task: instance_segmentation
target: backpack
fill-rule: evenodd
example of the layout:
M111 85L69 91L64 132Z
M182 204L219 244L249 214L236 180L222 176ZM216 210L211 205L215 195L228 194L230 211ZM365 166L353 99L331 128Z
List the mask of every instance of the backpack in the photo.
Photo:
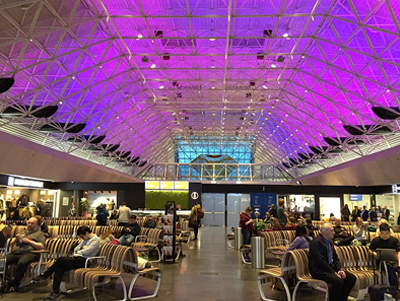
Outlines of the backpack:
M202 209L198 209L197 212L197 218L199 219L204 218L204 210Z

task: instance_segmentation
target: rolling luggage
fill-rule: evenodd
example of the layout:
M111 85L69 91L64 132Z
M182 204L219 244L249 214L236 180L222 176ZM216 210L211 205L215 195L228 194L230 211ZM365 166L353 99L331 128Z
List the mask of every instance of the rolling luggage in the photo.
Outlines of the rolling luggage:
M385 271L381 271L381 280L382 284L375 284L376 280L375 273L375 265L374 267L375 260L373 260L374 285L368 288L368 292L370 296L370 301L394 300L396 300L397 296L397 288L394 286L390 286L389 281L387 266L385 259L393 259L389 257L396 255L397 258L397 252L394 250L387 250L377 249L378 256L378 260L382 260L380 262L381 269L383 265L383 270ZM383 272L385 273L386 277L386 284L383 284ZM386 256L389 258L384 258Z
M387 295L391 295L394 301L396 298L397 294L396 287L385 284L376 284L368 288L368 292L370 296L370 301L377 301L388 300L384 298L386 293L386 297Z

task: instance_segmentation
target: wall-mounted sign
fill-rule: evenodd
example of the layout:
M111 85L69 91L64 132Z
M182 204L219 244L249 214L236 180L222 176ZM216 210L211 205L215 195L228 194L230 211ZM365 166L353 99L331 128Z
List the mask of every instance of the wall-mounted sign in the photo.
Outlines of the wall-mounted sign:
M170 190L174 189L174 181L160 181L160 189L163 189Z
M397 184L393 184L392 187L392 193L398 193L399 187L398 188Z
M31 180L25 179L20 178L8 177L8 186L22 186L26 187L43 188L44 186L44 182L40 181Z
M199 193L197 192L193 192L191 193L191 197L193 200L197 200L199 197Z
M63 206L68 206L69 204L69 197L63 197Z
M154 190L159 189L160 183L159 181L146 181L145 184L145 189L148 190Z

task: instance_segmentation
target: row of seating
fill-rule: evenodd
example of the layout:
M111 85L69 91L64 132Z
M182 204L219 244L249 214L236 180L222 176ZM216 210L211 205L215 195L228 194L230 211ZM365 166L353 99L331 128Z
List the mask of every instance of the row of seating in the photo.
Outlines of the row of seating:
M296 297L297 291L302 283L306 283L317 287L322 288L326 291L326 301L328 297L327 292L327 284L321 280L313 279L309 271L308 258L308 249L289 251L284 255L280 267L260 270L258 274L258 285L261 296L263 300L271 300L266 298L263 288L263 284L267 283L271 279L275 278L280 280L284 287L286 295L288 301L295 301ZM373 258L367 247L363 246L342 246L340 247L335 247L337 253L343 268L356 276L356 283L352 290L351 295L357 300L363 300L369 286L373 285L374 281L373 264ZM289 283L296 283L291 296ZM378 278L380 272L375 272ZM293 279L296 281L289 281Z

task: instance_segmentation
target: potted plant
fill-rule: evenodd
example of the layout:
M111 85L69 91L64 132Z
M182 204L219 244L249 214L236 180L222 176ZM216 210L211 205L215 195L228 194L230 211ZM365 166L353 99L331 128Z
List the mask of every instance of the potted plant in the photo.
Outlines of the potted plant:
M88 202L87 198L81 198L80 203L81 210L82 216L86 216L87 210L89 205Z

